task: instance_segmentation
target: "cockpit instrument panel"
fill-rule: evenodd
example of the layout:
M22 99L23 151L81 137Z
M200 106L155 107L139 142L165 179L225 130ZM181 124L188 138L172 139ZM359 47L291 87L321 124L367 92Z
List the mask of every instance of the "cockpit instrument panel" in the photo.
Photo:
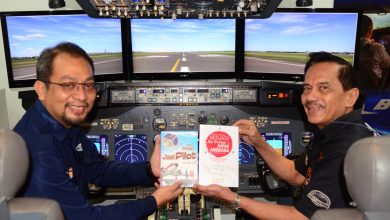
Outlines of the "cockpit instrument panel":
M267 18L271 16L282 0L86 0L76 0L82 8L90 17L100 18L161 18L170 18L174 19L179 18L197 18L201 19L206 18L243 18L250 17Z

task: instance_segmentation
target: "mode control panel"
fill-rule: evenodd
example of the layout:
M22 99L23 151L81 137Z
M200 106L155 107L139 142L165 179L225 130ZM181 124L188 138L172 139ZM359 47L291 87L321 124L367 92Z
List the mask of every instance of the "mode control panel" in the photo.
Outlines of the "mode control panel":
M135 90L133 89L128 89L124 90L113 90L109 91L112 93L110 95L111 99L111 103L135 103Z
M222 87L128 87L124 88L114 88L110 90L110 104L129 104L133 103L142 104L160 104L201 103L230 103L245 102L254 103L258 101L257 88L244 88Z
M237 88L239 89L234 89L233 94L233 100L236 102L257 102L257 89L247 89Z

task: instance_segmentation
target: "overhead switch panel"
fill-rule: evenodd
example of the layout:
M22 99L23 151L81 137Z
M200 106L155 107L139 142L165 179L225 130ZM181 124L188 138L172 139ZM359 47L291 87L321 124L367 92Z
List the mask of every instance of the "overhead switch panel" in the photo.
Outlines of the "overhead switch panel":
M213 18L269 18L279 5L282 0L76 0L82 8L90 17L97 18L170 18L174 19L179 18L196 18L200 19Z

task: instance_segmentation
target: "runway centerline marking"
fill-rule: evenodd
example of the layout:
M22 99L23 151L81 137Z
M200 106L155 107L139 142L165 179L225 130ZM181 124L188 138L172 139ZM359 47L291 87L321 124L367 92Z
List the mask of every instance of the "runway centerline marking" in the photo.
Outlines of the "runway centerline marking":
M172 67L170 72L175 72L176 70L176 68L180 61L180 58L178 58L173 67Z

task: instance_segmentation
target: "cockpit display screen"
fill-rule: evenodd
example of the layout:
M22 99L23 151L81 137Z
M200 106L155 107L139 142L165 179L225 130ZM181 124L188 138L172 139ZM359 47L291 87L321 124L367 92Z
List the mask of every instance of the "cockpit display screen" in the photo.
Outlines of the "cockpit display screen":
M146 135L142 134L129 135L127 134L116 134L115 137L114 141L115 141L114 147L115 155L115 160L122 161L126 161L130 163L136 163L145 162L148 160L147 155L148 152L147 147L147 140Z
M286 156L292 152L292 146L291 148L292 143L291 138L291 133L289 132L267 132L265 133L261 133L261 134L266 141L281 155Z
M87 137L91 142L95 144L96 147L98 152L102 155L105 156L109 156L109 151L108 136L106 135L87 135Z

